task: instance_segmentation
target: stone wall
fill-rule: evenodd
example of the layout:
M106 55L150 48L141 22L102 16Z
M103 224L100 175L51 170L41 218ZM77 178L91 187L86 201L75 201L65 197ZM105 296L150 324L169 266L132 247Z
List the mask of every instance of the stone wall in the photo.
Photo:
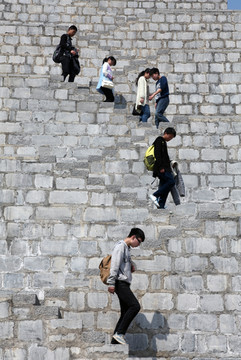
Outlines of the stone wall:
M2 41L0 91L2 109L0 115L0 316L0 358L25 360L120 359L168 359L172 360L205 359L238 359L240 355L240 257L241 209L240 94L241 78L239 33L241 21L240 13L227 11L224 1L82 1L73 3L62 1L54 3L38 2L3 3L4 10L1 28ZM169 196L167 210L156 210L147 198L157 185L142 164L144 152L158 134L152 119L144 126L138 126L138 120L130 115L135 93L134 78L146 65L157 66L168 75L172 95L167 114L177 132L177 137L168 144L171 157L179 161L186 185L186 196L177 208ZM146 242L132 253L138 270L134 275L132 287L143 308L126 335L130 347L109 346L110 335L118 316L119 307L116 296L111 296L99 279L98 266L102 257L111 251L116 241L124 238L132 226L140 226L146 233ZM75 38L81 52L82 71L75 84L64 84L59 81L60 68L51 62L51 55L58 38L70 23L80 23L81 32ZM116 101L114 105L101 103L102 97L94 91L101 60L109 52L117 57L116 77Z

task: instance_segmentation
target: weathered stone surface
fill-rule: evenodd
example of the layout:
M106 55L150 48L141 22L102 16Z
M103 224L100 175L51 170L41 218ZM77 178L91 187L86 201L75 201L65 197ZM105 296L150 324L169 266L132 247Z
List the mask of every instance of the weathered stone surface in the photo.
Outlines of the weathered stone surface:
M103 0L72 2L25 1L3 1L1 7L0 105L0 286L0 333L1 341L0 358L25 360L116 359L125 360L130 358L127 347L104 345L106 335L111 336L119 316L118 298L109 294L105 285L100 281L98 267L101 258L112 251L115 242L126 237L131 227L142 227L146 234L146 241L138 249L132 250L137 269L133 276L132 289L143 308L130 327L127 340L136 359L167 358L171 360L204 359L238 359L240 346L240 293L241 289L239 255L241 251L240 150L241 79L240 50L241 17L239 12L227 11L227 0L191 0L133 1ZM147 66L159 68L169 81L170 103L165 114L177 132L176 138L168 144L170 157L178 161L186 185L186 196L176 208L170 195L167 201L168 209L158 210L147 199L157 186L157 182L151 185L152 177L142 164L145 151L169 124L161 123L157 132L154 125L154 101L150 102L152 117L143 125L131 115L136 92L135 81L137 74ZM51 57L60 37L72 22L81 28L72 41L80 49L81 72L74 83L61 82L61 66L53 63ZM102 103L102 96L95 91L102 60L109 53L117 58L114 74L116 100L114 104ZM154 81L149 80L150 93L154 91ZM57 319L59 307L64 319ZM35 307L36 298L35 293L41 306Z

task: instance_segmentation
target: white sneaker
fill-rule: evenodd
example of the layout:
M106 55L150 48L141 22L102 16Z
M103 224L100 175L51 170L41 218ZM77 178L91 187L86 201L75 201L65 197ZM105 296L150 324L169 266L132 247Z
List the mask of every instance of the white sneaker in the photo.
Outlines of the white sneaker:
M160 206L157 199L154 195L149 195L149 197L153 203L154 203L157 208L160 208Z
M124 340L124 335L122 334L115 333L113 336L114 339L120 344L121 344L125 345L126 343L125 338Z

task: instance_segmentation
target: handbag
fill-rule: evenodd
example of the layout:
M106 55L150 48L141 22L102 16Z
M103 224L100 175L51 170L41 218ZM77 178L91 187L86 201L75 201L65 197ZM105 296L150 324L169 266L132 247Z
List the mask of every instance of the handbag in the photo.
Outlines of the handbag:
M101 84L102 87L112 89L114 86L113 81L109 80L107 80L103 79L102 82L102 86Z
M139 105L138 104L137 109L135 103L133 107L132 115L137 116L141 116L143 113L143 106Z
M62 54L61 47L62 46L58 45L55 50L53 54L52 59L55 63L59 63L61 62L60 59Z

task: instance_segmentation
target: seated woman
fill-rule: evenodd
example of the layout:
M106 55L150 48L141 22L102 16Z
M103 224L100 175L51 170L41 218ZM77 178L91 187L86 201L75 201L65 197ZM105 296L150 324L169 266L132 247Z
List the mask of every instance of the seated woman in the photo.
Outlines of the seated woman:
M109 56L109 57L104 59L102 65L99 80L96 89L97 91L106 96L106 98L104 102L114 102L114 98L113 91L114 87L113 80L114 79L113 74L111 67L116 65L116 60L113 56Z

